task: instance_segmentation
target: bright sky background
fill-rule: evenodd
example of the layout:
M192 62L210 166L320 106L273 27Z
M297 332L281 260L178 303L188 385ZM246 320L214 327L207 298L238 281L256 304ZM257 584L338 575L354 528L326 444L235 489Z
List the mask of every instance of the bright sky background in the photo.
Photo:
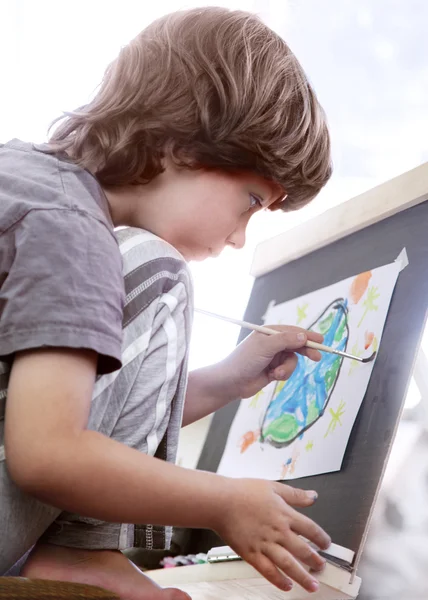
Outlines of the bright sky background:
M428 5L424 0L398 2L387 0L328 0L256 0L199 2L122 0L110 4L101 0L1 0L0 5L0 142L15 137L33 141L44 140L49 123L63 111L73 109L87 101L97 86L109 61L115 57L120 47L156 17L176 9L213 4L256 11L287 40L306 70L326 110L332 133L335 174L326 188L310 206L294 214L263 214L250 225L246 249L239 252L228 250L219 259L192 266L195 280L197 306L239 318L243 315L252 284L248 273L254 248L259 241L280 233L369 188L428 160L428 43L426 33ZM191 366L201 366L220 359L233 349L239 332L235 326L211 321L205 317L195 316ZM418 389L412 389L413 402L417 401ZM428 355L428 339L425 335L424 346Z

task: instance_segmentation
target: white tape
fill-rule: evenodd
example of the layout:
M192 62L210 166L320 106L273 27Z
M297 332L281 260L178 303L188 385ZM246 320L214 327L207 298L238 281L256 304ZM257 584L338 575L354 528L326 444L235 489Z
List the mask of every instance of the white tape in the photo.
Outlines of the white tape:
M398 263L400 268L399 269L400 273L405 267L407 267L409 263L409 261L406 249L404 247L394 262Z
M330 556L333 558L339 559L350 564L351 564L354 558L355 554L353 551L337 544L331 543L329 547L323 551L323 555ZM316 550L319 551L318 547L303 536L299 536L305 541L312 547Z
M264 314L262 317L262 321L265 323L266 323L267 317L271 309L275 306L276 302L275 300L271 300L268 305Z
M351 550L337 544L331 543L330 547L325 550L323 554L330 556L334 558L340 559L350 564L351 564L354 558L355 553Z

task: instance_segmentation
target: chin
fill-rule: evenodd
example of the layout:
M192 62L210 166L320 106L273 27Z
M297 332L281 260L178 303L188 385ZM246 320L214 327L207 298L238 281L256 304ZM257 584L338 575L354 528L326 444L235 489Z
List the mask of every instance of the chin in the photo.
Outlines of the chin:
M217 249L209 248L208 250L209 254L208 257L212 258L216 258L219 257L223 250L223 248L221 249Z
M212 257L211 253L207 252L203 253L200 253L196 255L196 254L193 256L191 260L194 262L202 262Z
M198 252L194 252L188 259L189 261L196 262L201 262L206 260L210 258L216 258L221 254L222 250L217 250L219 249L214 250L213 248L208 248L206 249L202 249Z

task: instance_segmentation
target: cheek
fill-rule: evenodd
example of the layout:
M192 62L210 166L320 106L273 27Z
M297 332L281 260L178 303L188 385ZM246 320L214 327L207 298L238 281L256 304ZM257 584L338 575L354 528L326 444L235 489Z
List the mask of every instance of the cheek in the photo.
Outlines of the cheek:
M228 179L214 176L201 182L198 188L192 190L192 194L187 197L193 200L188 206L192 214L187 214L188 233L194 239L203 244L207 244L223 242L238 228L243 217L240 199L242 191L236 189L236 185Z
M212 217L210 225L207 223L213 235L220 239L224 242L239 226L239 219L234 215L228 214L225 212L219 213Z
M200 212L198 220L201 231L205 231L207 235L218 235L226 237L235 230L239 222L239 215L235 215L230 209L230 207L224 206L223 207L221 202L212 204L207 206Z

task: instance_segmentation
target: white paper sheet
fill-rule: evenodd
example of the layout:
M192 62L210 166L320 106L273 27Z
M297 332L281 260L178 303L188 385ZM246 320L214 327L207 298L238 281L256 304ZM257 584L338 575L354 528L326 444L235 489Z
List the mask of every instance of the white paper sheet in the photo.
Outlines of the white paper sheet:
M257 477L274 480L292 479L340 470L350 433L367 388L375 361L366 364L323 352L322 362L316 364L300 355L298 366L288 382L273 382L254 397L242 401L231 427L223 455L218 470L220 474L235 477ZM297 325L324 333L324 344L364 357L370 355L379 345L393 292L402 264L399 260L390 264L342 281L293 300L277 305L269 304L264 320L266 325L281 324Z

